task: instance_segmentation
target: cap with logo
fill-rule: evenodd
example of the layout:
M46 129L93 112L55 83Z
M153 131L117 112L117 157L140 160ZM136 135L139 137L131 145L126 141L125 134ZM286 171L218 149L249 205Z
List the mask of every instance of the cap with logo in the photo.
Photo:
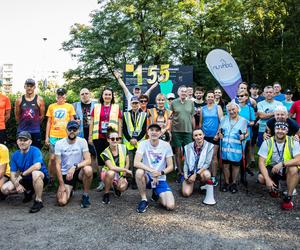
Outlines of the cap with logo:
M29 78L29 80L28 78L25 82L25 85L35 85L36 84L34 79Z
M175 94L174 93L171 93L167 94L167 99L175 99Z
M71 121L69 121L67 125L67 129L69 129L73 128L78 129L79 127L79 123L77 121L73 120Z
M291 89L285 89L284 93L287 94L292 94L293 93Z
M66 93L66 89L62 88L58 88L56 92L58 96L59 95L65 95Z
M138 103L139 101L138 97L136 96L132 96L130 101L134 103Z

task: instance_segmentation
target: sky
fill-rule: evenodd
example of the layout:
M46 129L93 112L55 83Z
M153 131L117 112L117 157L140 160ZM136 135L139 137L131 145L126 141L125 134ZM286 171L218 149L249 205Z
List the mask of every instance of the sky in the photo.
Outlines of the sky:
M0 0L0 64L7 63L13 63L14 78L13 81L13 92L23 89L25 80L38 72L44 72L48 70L57 70L61 72L76 67L76 60L72 59L70 53L62 51L61 47L62 42L68 40L70 28L74 23L88 24L91 19L89 15L92 11L98 8L97 0ZM42 38L47 38L46 42Z

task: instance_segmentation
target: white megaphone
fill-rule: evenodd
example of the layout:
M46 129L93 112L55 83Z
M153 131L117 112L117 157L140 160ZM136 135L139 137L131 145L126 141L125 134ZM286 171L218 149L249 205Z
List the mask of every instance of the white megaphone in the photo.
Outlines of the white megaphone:
M206 185L202 186L201 189L202 190L206 189L206 195L204 200L203 201L204 204L209 205L215 205L216 203L215 199L214 198L214 189L213 182L210 180L208 180Z

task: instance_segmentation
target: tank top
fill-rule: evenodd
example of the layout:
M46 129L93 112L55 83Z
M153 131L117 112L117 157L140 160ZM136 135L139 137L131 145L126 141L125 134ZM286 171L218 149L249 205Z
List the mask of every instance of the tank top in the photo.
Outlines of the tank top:
M216 134L218 130L219 124L218 109L218 105L214 104L214 106L210 109L209 110L207 105L202 108L202 129L206 137L214 137Z
M31 133L39 133L40 131L40 110L37 101L38 96L36 95L32 101L28 101L26 100L24 95L23 94L22 99L20 106L20 119L18 127L18 132L25 131L27 131Z

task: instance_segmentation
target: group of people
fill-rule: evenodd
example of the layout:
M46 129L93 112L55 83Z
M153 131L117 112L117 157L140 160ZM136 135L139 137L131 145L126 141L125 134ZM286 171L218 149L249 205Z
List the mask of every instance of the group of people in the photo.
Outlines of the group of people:
M173 210L175 206L175 199L167 180L167 175L177 169L177 180L181 185L182 196L187 197L193 193L195 183L198 179L201 184L218 185L223 175L223 181L220 185L221 191L234 193L238 192L240 170L251 175L255 166L255 144L258 148L258 164L259 168L258 181L267 186L272 197L278 197L283 181L287 182L287 188L281 205L282 209L292 209L294 205L292 201L298 182L298 165L300 165L299 131L300 117L300 101L292 102L292 91L287 89L283 95L279 83L264 88L261 96L257 84L249 85L244 82L239 85L236 98L227 103L222 99L222 90L218 88L205 92L204 88L180 86L177 91L178 99L173 92L167 95L159 94L155 97L156 107L147 109L150 93L159 83L155 83L143 94L139 85L135 86L132 94L123 81L119 72L115 71L114 75L124 91L126 102L124 113L115 101L114 89L104 86L98 102L93 100L90 92L87 88L80 89L80 101L72 104L66 103L67 92L63 87L56 90L56 103L50 104L46 112L47 122L45 137L45 143L49 148L49 160L47 168L41 151L41 124L45 114L45 105L43 99L35 93L36 83L32 78L25 81L25 94L15 102L15 115L18 125L17 144L19 149L9 157L9 151L6 146L5 123L10 117L10 101L6 96L0 95L2 106L0 106L0 194L2 201L11 193L24 193L23 202L28 202L35 198L29 212L36 213L43 207L42 198L43 189L47 185L53 185L56 177L58 182L57 203L62 206L68 203L78 182L83 184L83 192L81 200L81 207L86 208L90 206L89 190L95 173L97 173L99 184L97 191L103 191L102 203L107 204L111 202L110 193L112 189L117 197L127 190L129 185L134 189L138 189L141 200L137 207L137 212L142 213L148 208L147 189L152 189L151 199L159 202L168 210ZM218 179L217 172L222 174ZM295 113L297 122L293 119Z

